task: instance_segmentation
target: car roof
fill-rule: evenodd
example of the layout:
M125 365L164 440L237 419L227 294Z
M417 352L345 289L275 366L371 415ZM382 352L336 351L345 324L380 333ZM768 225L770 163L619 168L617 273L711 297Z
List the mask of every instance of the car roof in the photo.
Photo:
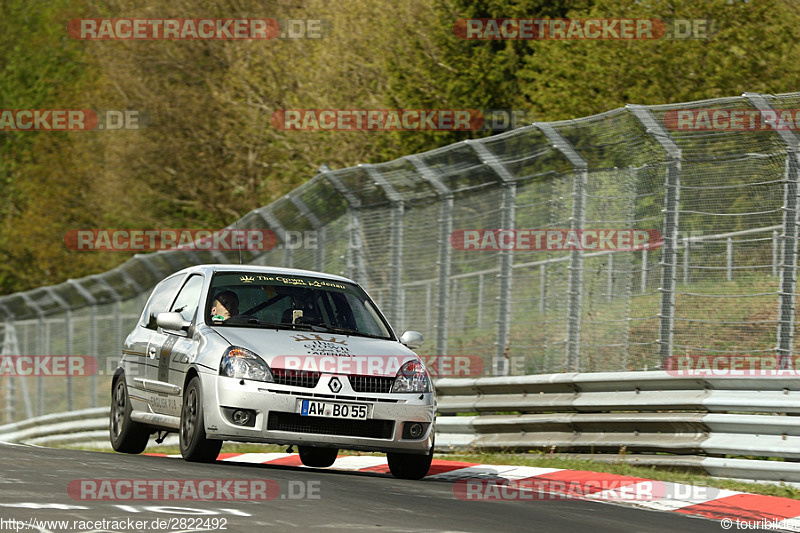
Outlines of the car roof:
M190 273L203 273L212 274L216 272L238 272L245 271L255 273L288 275L313 277L358 284L349 278L336 275L315 271L278 267L241 264L204 264L189 267L175 273L177 274Z

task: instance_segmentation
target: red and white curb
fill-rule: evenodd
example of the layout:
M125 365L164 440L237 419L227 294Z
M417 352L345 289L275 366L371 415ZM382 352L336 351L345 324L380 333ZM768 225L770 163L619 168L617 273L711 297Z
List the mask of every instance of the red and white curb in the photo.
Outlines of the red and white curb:
M489 490L476 496L490 496L491 482L508 482L520 492L532 487L548 487L551 494L580 494L583 499L600 502L623 504L660 511L668 511L720 521L723 529L765 529L791 531L800 531L800 500L705 487L701 487L598 472L508 465L491 465L434 459L426 480L450 481L456 484L471 480L487 481ZM298 454L280 453L221 453L217 460L227 462L303 467ZM390 475L386 459L382 456L339 456L331 469ZM543 498L527 497L518 493L510 499L530 500ZM504 497L476 497L475 500L500 499ZM181 456L152 453L147 455L173 457ZM630 495L647 495L644 499Z

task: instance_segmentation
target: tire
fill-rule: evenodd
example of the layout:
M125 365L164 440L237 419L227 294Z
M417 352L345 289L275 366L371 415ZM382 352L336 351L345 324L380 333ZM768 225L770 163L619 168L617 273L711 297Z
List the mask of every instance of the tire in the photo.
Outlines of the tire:
M432 443L429 453L424 455L393 452L387 452L387 460L390 471L394 477L402 479L417 480L424 478L427 474L430 468L433 457L434 447Z
M338 448L327 448L304 446L298 446L299 455L301 461L305 466L322 468L331 466L336 460L338 453Z
M202 397L199 377L195 376L189 383L184 392L182 405L179 437L181 454L184 460L191 462L214 462L219 454L222 444L221 440L206 439Z
M136 454L142 453L146 447L151 433L147 426L131 420L131 406L124 374L114 382L112 390L112 398L109 425L110 440L114 450L121 453Z

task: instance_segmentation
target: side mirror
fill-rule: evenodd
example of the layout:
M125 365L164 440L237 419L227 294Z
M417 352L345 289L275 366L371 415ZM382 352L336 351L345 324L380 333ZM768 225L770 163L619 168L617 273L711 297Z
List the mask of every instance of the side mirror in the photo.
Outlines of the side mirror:
M156 320L157 326L167 330L182 331L187 331L191 323L184 320L180 313L174 312L162 312L157 315Z
M416 331L405 331L402 335L399 340L402 344L413 350L419 348L424 342L422 334Z

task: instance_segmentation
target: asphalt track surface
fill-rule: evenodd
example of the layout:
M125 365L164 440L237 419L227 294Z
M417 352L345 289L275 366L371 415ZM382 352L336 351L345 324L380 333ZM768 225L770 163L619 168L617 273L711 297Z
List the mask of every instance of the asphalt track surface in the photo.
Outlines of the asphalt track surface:
M626 506L580 500L538 501L463 501L454 497L453 482L432 480L408 481L374 473L235 463L195 464L172 458L31 447L0 443L0 532L16 530L9 518L22 521L67 520L68 527L16 526L19 531L199 531L204 529L180 527L177 521L166 527L149 527L153 520L213 518L224 519L227 532L306 530L357 532L367 530L427 532L522 532L526 531L555 532L721 532L720 522L671 513L651 511ZM67 489L71 481L80 479L221 480L274 480L280 488L280 496L268 501L140 501L108 501L73 499ZM94 524L90 527L73 527L73 521L100 521L119 521L116 528ZM130 529L128 519L146 521L148 527Z

